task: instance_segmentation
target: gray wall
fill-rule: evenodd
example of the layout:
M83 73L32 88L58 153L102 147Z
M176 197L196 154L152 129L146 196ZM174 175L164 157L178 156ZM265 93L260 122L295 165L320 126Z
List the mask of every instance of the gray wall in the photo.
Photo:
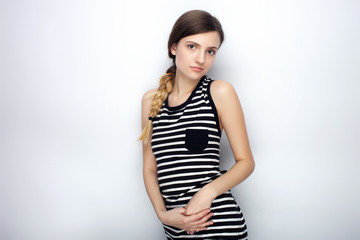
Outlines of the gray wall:
M31 1L0 1L0 110L0 240L66 240L164 239L161 225L155 215L142 182L141 146L136 140L140 133L140 103L142 94L148 89L156 86L159 77L169 65L166 47L167 37L176 18L186 10L203 9L215 14L222 22L226 35L226 40L209 75L216 79L223 79L232 83L237 91L244 110L251 146L256 162L256 169L252 176L233 190L247 220L250 240L359 239L359 172L360 72L360 36L359 17L360 5L358 1L316 1L312 0L228 1L46 1L35 0ZM225 137L222 143L222 166L227 169L234 161Z

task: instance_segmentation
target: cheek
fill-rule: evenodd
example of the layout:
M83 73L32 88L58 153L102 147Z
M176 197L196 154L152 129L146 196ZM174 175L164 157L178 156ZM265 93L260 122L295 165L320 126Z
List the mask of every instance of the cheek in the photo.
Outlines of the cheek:
M176 55L175 62L177 66L178 67L189 62L189 59L192 57L188 54L183 52L184 51L179 51Z
M177 68L181 68L182 63L182 59L181 56L177 54L175 58L175 64Z
M215 60L215 57L213 56L209 56L206 60L206 64L210 67L211 67Z

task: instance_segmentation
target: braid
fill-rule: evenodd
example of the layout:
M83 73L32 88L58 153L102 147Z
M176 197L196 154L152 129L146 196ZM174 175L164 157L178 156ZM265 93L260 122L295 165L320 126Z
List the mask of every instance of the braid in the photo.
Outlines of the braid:
M165 74L160 77L159 86L157 91L154 95L150 109L149 119L146 125L143 130L139 140L141 140L145 143L147 143L151 130L152 125L152 121L157 115L158 114L163 103L166 99L168 95L171 91L173 86L173 81L175 78L176 66L172 65L167 71Z

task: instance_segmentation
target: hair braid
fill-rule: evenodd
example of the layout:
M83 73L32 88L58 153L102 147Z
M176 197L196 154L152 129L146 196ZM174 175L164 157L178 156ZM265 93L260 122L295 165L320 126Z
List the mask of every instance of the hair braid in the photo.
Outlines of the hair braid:
M161 107L163 103L166 99L168 95L171 91L173 86L173 81L175 77L176 68L175 64L169 68L165 74L160 77L159 86L157 91L154 95L150 109L150 112L149 117L151 118L155 118L160 110ZM152 120L149 119L143 130L139 140L141 140L146 144L148 141L152 126Z

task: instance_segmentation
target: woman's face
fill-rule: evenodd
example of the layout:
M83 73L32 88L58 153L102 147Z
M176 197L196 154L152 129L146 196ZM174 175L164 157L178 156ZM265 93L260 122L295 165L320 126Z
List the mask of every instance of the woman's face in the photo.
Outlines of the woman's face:
M209 71L215 59L216 53L220 45L220 37L217 31L210 31L212 32L201 33L193 35L188 36L181 39L178 43L173 45L171 49L171 53L176 56L175 62L177 69L177 77L184 78L191 80L198 80Z

